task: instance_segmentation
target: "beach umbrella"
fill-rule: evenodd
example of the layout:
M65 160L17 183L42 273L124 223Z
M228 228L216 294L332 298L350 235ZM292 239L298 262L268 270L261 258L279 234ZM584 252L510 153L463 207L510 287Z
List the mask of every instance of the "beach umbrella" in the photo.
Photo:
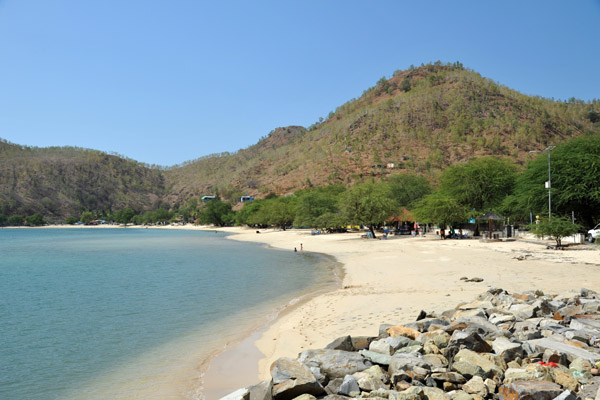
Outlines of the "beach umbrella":
M478 218L478 219L489 220L489 236L490 240L492 237L492 233L493 225L492 227L493 222L491 221L496 220L503 220L506 218L504 217L499 215L490 210L486 213Z

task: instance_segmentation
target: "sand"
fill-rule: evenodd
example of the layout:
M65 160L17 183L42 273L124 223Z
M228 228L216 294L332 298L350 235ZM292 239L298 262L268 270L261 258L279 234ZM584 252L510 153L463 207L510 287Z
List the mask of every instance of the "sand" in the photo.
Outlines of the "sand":
M345 273L342 288L313 298L278 319L265 330L254 344L264 356L259 362L257 381L270 378L269 367L278 357L295 357L305 349L323 347L341 335L377 335L379 324L413 321L421 310L442 312L472 298L492 287L500 287L511 292L539 289L547 293L561 293L582 288L600 289L600 246L575 246L564 251L548 250L544 241L530 242L518 241L485 243L475 239L457 240L441 240L434 235L413 238L409 236L393 237L387 240L362 239L359 233L338 234L311 236L310 231L300 230L285 231L263 230L258 235L255 230L239 228L224 228L227 232L237 233L230 239L265 243L272 247L299 251L302 242L304 250L332 255L344 265ZM463 282L460 277L481 277L483 282Z

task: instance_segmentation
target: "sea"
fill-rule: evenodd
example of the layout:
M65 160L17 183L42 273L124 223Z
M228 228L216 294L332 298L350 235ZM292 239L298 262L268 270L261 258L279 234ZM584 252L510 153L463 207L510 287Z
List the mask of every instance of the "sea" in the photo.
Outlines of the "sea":
M0 229L0 398L13 400L62 399L203 399L203 373L211 356L264 327L286 308L310 296L339 284L338 265L328 257L307 252L271 249L262 245L231 240L224 233L211 231L129 228L28 229Z

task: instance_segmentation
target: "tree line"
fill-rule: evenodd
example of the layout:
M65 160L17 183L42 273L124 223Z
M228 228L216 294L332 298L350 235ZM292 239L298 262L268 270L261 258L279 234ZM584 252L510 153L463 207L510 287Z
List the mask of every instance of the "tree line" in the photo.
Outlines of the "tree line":
M425 177L408 173L393 175L382 181L367 179L348 187L340 184L306 188L285 196L270 195L246 204L235 212L231 203L218 198L205 203L195 197L175 205L141 213L128 208L106 215L89 211L68 218L67 223L88 223L100 217L112 222L125 224L186 223L213 224L217 226L244 225L255 227L303 227L333 231L342 230L349 225L365 225L375 237L377 229L407 209L422 223L460 226L488 211L493 210L514 224L529 224L535 215L544 220L548 214L548 189L544 188L548 177L548 152L531 153L531 159L525 167L517 167L510 158L489 156L474 158L467 162L452 165L441 172L433 184ZM581 226L591 227L600 221L600 135L594 133L584 135L556 146L551 150L552 216L557 223L573 216ZM28 217L0 215L0 225L39 225L44 223L43 215L37 213Z

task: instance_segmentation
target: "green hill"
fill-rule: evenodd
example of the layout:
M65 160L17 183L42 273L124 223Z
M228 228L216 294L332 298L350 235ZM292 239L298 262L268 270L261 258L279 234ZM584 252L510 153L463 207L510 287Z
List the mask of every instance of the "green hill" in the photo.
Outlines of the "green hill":
M162 171L137 162L97 151L74 148L33 148L0 142L0 213L27 215L38 211L52 218L78 214L84 210L116 210L128 207L138 210L157 208L160 204L171 205L202 195L217 194L228 200L238 199L242 194L262 197L271 192L286 194L301 188L336 183L350 184L365 177L383 179L392 174L407 172L417 173L435 181L439 171L450 165L478 156L499 155L508 157L521 165L531 156L529 152L541 150L550 144L557 144L588 131L599 132L597 100L586 103L580 100L558 101L525 95L481 76L458 63L446 65L437 63L394 73L390 79L383 78L359 97L343 104L321 121L308 128L296 126L277 128L254 145L236 152L210 155Z
M218 192L222 194L241 193L261 196L269 192L286 193L311 185L319 186L329 183L350 183L365 176L383 177L406 170L433 178L445 167L477 156L500 155L511 157L517 163L524 163L530 151L542 150L549 144L560 143L585 131L599 129L587 117L592 105L574 99L565 102L524 95L481 76L457 63L452 65L429 65L396 72L391 79L382 78L375 86L365 91L362 96L339 107L324 120L306 129L299 127L277 128L255 145L232 154L222 154L205 157L167 171L164 176L173 188L170 199Z
M91 210L108 212L128 207L140 210L153 208L158 205L165 192L164 179L160 171L131 160L97 151L68 147L39 148L22 146L0 141L0 214L9 215L13 214L30 215L38 211L51 219L62 218L70 215L79 216L82 211Z

